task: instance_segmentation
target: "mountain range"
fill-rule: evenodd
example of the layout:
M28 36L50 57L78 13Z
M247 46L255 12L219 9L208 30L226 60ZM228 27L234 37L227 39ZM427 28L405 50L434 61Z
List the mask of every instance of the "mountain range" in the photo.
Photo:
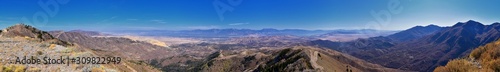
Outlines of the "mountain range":
M485 25L484 24L472 20L465 22L460 22L450 27L439 27L434 25L424 26L419 26L384 37L374 37L366 39L360 39L348 42L335 42L320 40L309 42L308 45L315 45L321 47L329 48L353 55L354 56L368 61L374 63L380 64L387 67L406 70L423 71L433 71L435 67L446 64L449 60L467 55L472 50L476 47L480 46L498 39L500 36L498 33L500 29L499 23L494 23L490 25Z
M318 35L323 36L333 35L344 34L378 34L378 32L394 32L392 31L381 31L369 29L353 30L340 30L342 29L336 30L314 30L292 29L284 29L280 30L271 28L267 28L259 30L245 29L210 29L184 30L180 30L176 31L172 30L131 30L117 31L113 31L107 32L118 35L123 34L128 35L128 34L132 35L149 36L161 36L182 37L203 38L227 38L236 37L255 36L268 36L283 35L304 36L314 36Z
M469 55L467 55L462 58L455 59L450 61L444 66L440 66L435 69L434 72L496 72L500 71L500 58L499 60L500 54L499 56L500 48L500 40L498 40L487 44L483 46L478 47L472 51Z
M106 55L120 56L131 60L135 63L146 63L155 67L159 68L164 71L245 71L376 71L380 72L389 71L404 71L385 67L375 64L369 63L363 60L331 50L327 50L311 47L294 47L295 44L312 40L312 38L299 37L293 36L263 36L251 37L231 38L226 42L220 44L218 43L204 43L184 44L174 45L167 47L159 46L142 41L131 40L131 39L121 37L103 36L101 35L107 35L98 32L75 30L77 31L49 31L50 35L63 41L74 43L84 49L88 49L92 51L97 55L108 56ZM285 66L291 64L298 66L287 67ZM316 60L314 61L308 62L311 60Z
M128 32L139 35L135 37L130 37L93 31L78 30L68 31L52 31L48 32L37 29L28 25L18 24L7 28L0 31L0 44L3 52L0 59L10 56L21 56L25 54L41 56L46 55L59 55L82 56L79 54L84 54L87 56L117 56L125 58L124 64L98 65L102 67L94 67L91 65L77 65L78 67L70 69L64 69L70 71L93 71L97 70L112 71L162 71L175 72L198 71L229 71L246 72L251 71L255 72L266 71L318 71L335 72L339 71L358 72L398 72L419 71L423 72L436 71L494 71L500 69L496 67L496 52L497 41L500 37L500 23L496 23L485 25L476 21L471 20L466 22L459 22L452 26L442 27L436 25L420 26L416 26L406 30L398 31L356 30L335 30L327 31L317 30L313 31L309 30L301 30L287 29L283 30L271 29L254 30L246 29L220 29L198 30L170 31L134 31ZM35 67L28 65L20 65L0 63L1 70L6 71L24 70L33 71L38 71L42 68L50 69L40 71L53 71L54 67L61 67L60 65L50 66L44 66L42 65ZM141 37L161 38L161 36L169 36L181 38L200 39L199 41L174 44L167 45L159 40L156 42L151 42L147 40L142 40ZM211 41L210 38L225 38ZM468 68L457 68L457 66L463 65ZM14 44L8 43L12 41L19 42Z
M31 26L22 24L17 24L2 30L0 34L0 71L11 72L42 72L65 71L82 71L86 72L93 71L135 71L135 72L139 71L158 72L159 70L149 65L138 63L128 58L124 58L120 60L122 63L118 64L65 64L70 62L69 61L64 64L25 64L13 63L18 59L24 57L32 57L28 59L39 59L42 61L48 60L46 57L54 58L65 57L72 57L70 58L79 57L105 57L116 56L111 54L106 55L100 54L101 52L83 47L78 44L58 39L59 38L52 36L49 32L39 30ZM46 62L39 62L42 63L48 63ZM23 62L28 62L27 60ZM55 62L54 60L50 62Z
M149 43L140 41L135 41L127 38L111 37L93 37L88 35L87 36L88 32L80 31L70 31L66 32L62 31L51 31L50 34L59 39L65 41L77 44L82 47L97 51L101 51L104 52L99 54L110 54L127 57L137 60L138 59L149 59L165 57L169 55L173 55L168 48L166 48ZM163 55L161 56L156 56L158 55Z
M369 63L363 60L358 59L349 55L344 54L332 50L328 50L317 48L311 47L297 46L289 48L281 49L266 49L256 50L232 51L228 51L224 50L215 52L196 62L198 64L191 64L195 66L194 68L188 68L188 71L216 72L225 71L239 71L250 72L248 71L258 72L262 71L266 72L271 71L271 72L310 71L314 71L337 72L341 71L356 72L365 71L376 72L403 72L403 70L400 70L388 68L375 64ZM176 68L171 66L170 66L166 68Z

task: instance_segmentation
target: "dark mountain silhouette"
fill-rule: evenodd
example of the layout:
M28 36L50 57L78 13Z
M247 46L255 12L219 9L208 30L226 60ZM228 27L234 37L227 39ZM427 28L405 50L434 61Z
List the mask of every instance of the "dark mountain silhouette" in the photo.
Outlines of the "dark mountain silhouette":
M420 38L427 35L432 34L436 32L441 31L443 28L436 25L430 25L426 26L417 26L404 31L400 32L387 36L389 38L398 42L402 42L414 39Z
M474 48L485 44L498 39L500 36L499 32L500 28L500 24L496 23L489 25L484 25L478 22L470 20L471 21L457 23L453 26L449 27L437 27L433 25L422 27L414 27L410 29L385 37L375 37L366 39L362 39L349 42L340 42L318 41L314 41L310 42L310 44L318 46L330 48L344 52L352 55L359 58L388 67L393 68L397 68L405 70L426 71L431 71L437 66L446 64L449 60L466 55Z
M324 47L333 49L341 52L348 53L354 56L358 56L356 53L360 52L362 54L358 54L361 55L371 55L373 54L367 54L363 51L369 50L373 50L382 49L388 48L394 46L400 42L412 40L421 38L423 36L429 35L441 30L444 27L439 27L435 25L431 25L427 26L418 26L411 28L410 29L395 33L388 36L381 36L355 40L346 42L336 42L325 40L317 40L305 43L305 45L310 45ZM362 58L366 58L366 56L364 57L359 57ZM382 52L384 51L380 50L378 50ZM374 56L376 56L376 55L372 55Z
M462 23L462 22L455 24L457 25L452 26L434 34L429 35L417 40L403 43L397 45L389 49L386 49L390 52L375 58L367 60L377 63L390 67L404 69L413 70L428 71L432 71L436 67L440 65L445 65L449 60L467 55L470 51L479 46L497 40L500 36L499 32L500 24L496 23L489 25L484 25L478 22L470 20L470 21Z

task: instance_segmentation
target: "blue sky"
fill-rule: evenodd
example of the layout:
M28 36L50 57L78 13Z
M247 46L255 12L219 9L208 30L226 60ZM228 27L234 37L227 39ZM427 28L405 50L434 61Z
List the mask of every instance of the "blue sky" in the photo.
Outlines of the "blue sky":
M199 29L222 28L232 28L259 29L266 28L289 29L307 29L312 30L323 29L327 30L338 29L368 29L391 30L403 30L418 25L425 25L434 24L442 26L450 26L460 21L475 20L486 24L490 24L500 20L500 8L496 3L500 3L500 0L241 0L241 2L229 2L226 0L128 0L0 0L0 27L3 28L22 22L44 30L72 30L76 29L93 30L176 30ZM383 24L379 23L376 27L372 27L368 22L378 22L370 12L377 12L385 10L390 10L387 4L399 3L398 7L401 7L401 12L397 13L391 13L391 21ZM214 5L226 5L225 9L230 8L234 10L222 13L218 13ZM44 10L44 3L49 3L49 12ZM221 1L219 4L213 4L217 1ZM52 6L55 4L59 5L56 7ZM58 8L58 12L53 10Z

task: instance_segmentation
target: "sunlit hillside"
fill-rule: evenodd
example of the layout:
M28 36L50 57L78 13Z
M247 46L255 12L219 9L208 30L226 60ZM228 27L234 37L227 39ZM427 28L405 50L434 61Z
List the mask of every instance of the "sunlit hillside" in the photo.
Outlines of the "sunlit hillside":
M500 40L497 41L493 42L492 42L484 46L479 47L473 50L469 56L464 58L458 59L453 60L449 62L446 66L441 66L435 69L434 72L499 72L500 70Z

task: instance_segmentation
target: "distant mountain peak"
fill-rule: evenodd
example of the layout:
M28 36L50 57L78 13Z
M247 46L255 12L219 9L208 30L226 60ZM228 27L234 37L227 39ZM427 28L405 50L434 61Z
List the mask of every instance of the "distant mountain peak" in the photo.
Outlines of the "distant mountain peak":
M473 22L474 23L480 23L478 21L472 20L468 20L467 23Z
M419 26L421 25L417 26L411 28L409 29L414 29L427 28L439 28L440 26L433 24L429 24L431 25L423 26Z
M440 26L433 24L431 24L426 26L424 27L438 27Z
M466 22L460 22L456 24L453 26L451 27L472 27L481 26L485 26L481 23L473 20L470 20Z
M432 24L425 26L416 26L409 29L408 30L422 29L436 28L439 28L439 26Z
M466 24L470 24L479 25L484 25L482 23L472 20L470 20L466 22Z
M387 36L392 39L395 39L395 41L399 42L411 40L420 38L427 35L433 34L433 33L441 31L443 28L433 24L425 26L416 26L406 30Z

